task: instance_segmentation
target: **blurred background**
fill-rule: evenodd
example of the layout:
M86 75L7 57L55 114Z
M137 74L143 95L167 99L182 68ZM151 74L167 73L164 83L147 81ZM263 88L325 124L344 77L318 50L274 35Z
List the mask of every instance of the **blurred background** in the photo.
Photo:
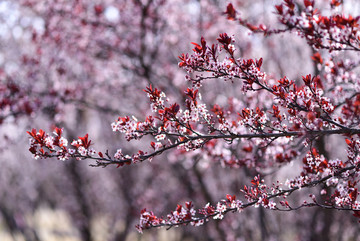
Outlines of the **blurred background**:
M142 90L150 84L164 91L169 98L180 103L184 98L184 89L191 84L185 80L185 72L178 68L178 55L192 51L192 42L199 42L202 35L210 42L215 42L218 35L224 32L235 36L238 55L244 58L264 58L264 69L275 78L286 76L295 79L316 71L310 58L313 53L304 40L287 34L269 38L253 35L235 22L227 20L223 13L228 2L219 0L50 0L0 0L0 7L0 240L17 240L36 241L69 240L99 241L106 240L310 240L359 240L360 229L356 220L343 213L313 209L282 213L278 213L260 208L247 210L240 214L230 214L221 222L213 221L201 227L188 227L148 230L142 236L136 232L135 227L143 207L164 215L181 203L192 200L198 209L208 202L215 203L227 194L239 195L239 191L255 174L250 170L223 168L220 161L204 158L200 152L181 155L170 153L157 157L152 161L133 166L98 168L89 167L90 161L35 160L29 152L27 130L41 128L50 132L55 125L64 128L65 135L71 140L89 133L96 149L113 153L120 147L127 153L149 148L146 141L128 142L120 135L112 132L110 124L120 116L133 115L140 119L151 112L146 95ZM274 5L281 2L270 0L233 0L233 4L242 17L255 24L264 23L274 27L278 26ZM211 80L203 89L204 102L209 106L228 103L228 97L235 97L242 102L240 83L226 84L222 81ZM359 13L359 3L355 1L346 1L350 11ZM291 167L267 178L277 180L284 173L291 174ZM267 106L254 95L254 106ZM323 0L324 11L330 11L328 1ZM299 199L297 195L307 195L306 190L294 196L293 201Z

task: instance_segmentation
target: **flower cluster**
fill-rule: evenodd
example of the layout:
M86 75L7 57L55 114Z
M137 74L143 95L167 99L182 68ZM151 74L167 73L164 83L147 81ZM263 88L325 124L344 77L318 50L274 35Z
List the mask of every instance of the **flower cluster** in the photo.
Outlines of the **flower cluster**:
M40 103L39 99L29 97L27 90L10 79L0 70L0 125L7 118L12 116L15 117L22 115L30 115L34 113L39 107Z
M144 208L141 212L139 225L136 225L137 230L141 233L146 229L154 227L161 227L165 226L169 227L181 225L185 225L189 224L193 226L198 226L202 225L212 217L214 219L222 219L226 213L236 211L241 212L243 208L243 204L242 201L236 199L236 196L227 194L225 199L218 202L215 207L207 203L202 209L195 210L192 202L186 202L184 206L178 204L176 210L167 215L166 218L161 218L157 217L154 213L145 209Z
M153 212L146 211L146 209L142 209L140 217L140 223L136 227L138 231L142 233L144 229L147 229L152 227L169 226L182 224L189 223L194 226L199 226L205 222L202 220L195 220L196 211L193 207L192 202L186 202L184 206L178 204L176 210L169 214L168 214L166 219L159 218L153 214Z
M235 58L235 49L233 43L235 42L234 38L229 36L225 33L222 33L217 40L219 44L213 44L210 48L204 38L201 38L201 45L193 43L197 47L193 49L193 55L185 54L179 55L180 61L179 66L184 69L189 73L196 71L203 72L208 72L212 75L206 75L202 74L193 79L189 74L185 77L192 82L194 87L199 88L204 80L214 78L223 78L231 81L235 78L243 78L244 80L243 91L251 90L253 89L252 84L257 81L265 80L266 74L260 70L262 63L262 59L257 60L249 59L247 60L239 58ZM218 58L222 51L229 55L223 59Z
M98 153L90 146L92 141L88 139L88 133L84 137L80 137L76 140L73 140L71 144L72 148L68 148L68 140L62 136L63 130L59 128L55 127L53 134L54 135L50 135L40 129L38 132L33 128L31 132L27 132L31 137L30 142L30 146L29 151L33 154L35 159L42 158L56 157L60 160L66 160L70 157L75 157L80 160L85 158L94 156Z
M285 29L270 29L262 24L255 26L240 18L238 18L239 23L247 28L251 31L257 33L262 33L266 35L276 34L288 31L295 31L300 36L306 39L309 45L316 49L326 49L330 51L349 50L360 51L359 26L358 22L360 18L359 16L355 17L342 15L336 12L330 16L324 16L319 9L315 8L315 1L311 0L304 0L302 6L296 4L296 1L292 0L284 0L283 3L275 6L276 11L279 20L282 25L286 27ZM229 4L226 13L229 18L236 19L236 11L231 3ZM340 1L331 1L331 8L337 8L342 4Z

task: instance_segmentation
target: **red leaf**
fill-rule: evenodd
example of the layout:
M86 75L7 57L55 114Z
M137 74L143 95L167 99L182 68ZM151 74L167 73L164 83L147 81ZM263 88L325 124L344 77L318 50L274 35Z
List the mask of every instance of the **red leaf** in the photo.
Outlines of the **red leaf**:
M349 194L350 199L351 197L352 202L355 202L356 198L357 200L358 190L356 188L351 192Z
M226 197L227 199L230 203L236 199L236 196L235 195L231 195L227 194Z
M360 211L354 211L354 212L353 216L357 218L360 218Z
M276 11L277 9L278 14L282 15L283 13L283 6L281 5L275 5Z
M311 6L312 8L314 6L314 2L310 0L304 0L304 5L307 7Z
M312 60L321 64L323 63L323 60L319 52L315 53L311 58Z
M182 207L183 206L178 204L177 207L176 211L179 213L181 213Z
M78 137L82 142L82 144L81 145L85 147L87 149L89 148L91 144L91 140L88 140L88 134L87 134L83 137Z
M331 3L331 7L333 8L338 6L342 4L343 1L341 0L332 0Z
M94 9L96 16L100 16L104 11L104 9L103 5L99 4L98 4L94 6Z
M33 128L31 132L27 131L27 132L30 136L35 137L36 135L36 129Z
M59 138L61 137L62 133L63 130L61 128L55 127L55 130L54 131Z
M248 152L252 152L253 148L252 146L246 146L248 147L243 147L243 151Z
M189 202L185 202L186 208L188 210L190 210L192 207L193 206L191 201Z
M227 8L225 14L227 14L227 19L231 20L235 20L236 18L236 11L231 3L230 2L227 6Z
M256 65L259 70L260 70L261 67L263 62L263 58L260 58L260 59L256 61Z

